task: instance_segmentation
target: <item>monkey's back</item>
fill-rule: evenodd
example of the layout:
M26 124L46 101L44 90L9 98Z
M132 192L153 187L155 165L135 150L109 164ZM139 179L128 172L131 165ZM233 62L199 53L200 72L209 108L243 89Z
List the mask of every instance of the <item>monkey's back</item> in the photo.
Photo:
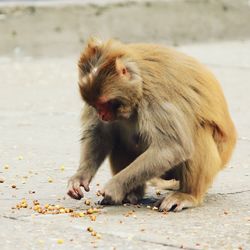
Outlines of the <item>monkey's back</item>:
M187 117L191 124L192 122L195 130L199 126L206 126L210 128L219 149L223 163L227 162L235 145L236 139L236 131L229 113L228 107L222 90L219 83L213 74L203 65L195 59L183 53L179 52L174 49L157 45L139 44L131 44L129 47L135 59L140 67L141 73L143 77L143 89L145 95L153 96L152 100L160 102L166 101L175 104Z

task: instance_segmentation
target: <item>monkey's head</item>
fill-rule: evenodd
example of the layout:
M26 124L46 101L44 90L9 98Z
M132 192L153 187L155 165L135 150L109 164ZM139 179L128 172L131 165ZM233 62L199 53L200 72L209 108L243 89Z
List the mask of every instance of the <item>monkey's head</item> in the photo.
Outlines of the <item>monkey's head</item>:
M81 96L85 102L95 108L101 120L106 121L112 121L120 119L127 119L135 112L136 108L142 97L142 80L140 76L140 72L136 62L130 57L130 52L125 45L117 41L111 40L105 43L98 41L94 39L90 39L83 53L82 54L78 63L79 71L79 85Z

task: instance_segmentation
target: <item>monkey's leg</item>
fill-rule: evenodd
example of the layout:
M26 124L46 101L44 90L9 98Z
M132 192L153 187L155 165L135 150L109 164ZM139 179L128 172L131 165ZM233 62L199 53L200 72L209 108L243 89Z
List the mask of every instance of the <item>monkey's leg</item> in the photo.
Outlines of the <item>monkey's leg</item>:
M194 207L200 204L203 200L204 195L221 167L221 161L216 144L213 139L211 132L208 130L203 129L198 132L195 147L195 152L191 160L188 160L185 165L183 165L180 178L180 191L169 195L162 200L158 202L159 210L161 211L165 210L166 211L174 210L172 211L181 211L183 208Z
M185 149L178 143L172 143L170 148L158 147L153 146L149 148L142 154L135 159L132 163L117 174L105 185L103 192L104 198L101 204L121 204L126 195L131 191L142 185L147 181L155 177L159 177L174 166L180 163L180 160L185 160L190 157L191 152L189 148Z
M121 148L121 145L116 145L112 151L110 157L110 161L111 169L114 176L126 167L132 162L134 161L137 156L135 153L129 152L125 148ZM128 193L127 193L125 198L123 202L134 204L137 204L143 197L145 193L145 184L143 184L132 190Z
M166 190L179 190L180 186L179 184L180 176L181 171L183 163L182 163L168 171L163 175L159 178L154 178L151 180L149 182L150 185L154 186L159 189Z
M89 191L89 185L92 179L96 173L99 167L105 158L108 154L111 148L111 144L112 140L109 136L101 133L101 129L97 128L88 128L84 131L81 143L80 158L80 162L79 167L76 173L69 179L68 184L68 195L75 199L81 199L84 195L81 188L82 187L87 191Z

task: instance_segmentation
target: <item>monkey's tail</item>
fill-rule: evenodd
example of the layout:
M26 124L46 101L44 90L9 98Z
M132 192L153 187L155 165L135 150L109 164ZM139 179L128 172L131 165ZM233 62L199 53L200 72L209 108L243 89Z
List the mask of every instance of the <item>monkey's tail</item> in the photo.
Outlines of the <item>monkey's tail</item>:
M236 129L233 123L230 118L229 119L228 123L224 127L222 126L214 125L213 132L213 137L217 145L218 151L221 158L222 164L221 168L222 167L223 169L230 159L233 151L234 150L237 139L237 134Z

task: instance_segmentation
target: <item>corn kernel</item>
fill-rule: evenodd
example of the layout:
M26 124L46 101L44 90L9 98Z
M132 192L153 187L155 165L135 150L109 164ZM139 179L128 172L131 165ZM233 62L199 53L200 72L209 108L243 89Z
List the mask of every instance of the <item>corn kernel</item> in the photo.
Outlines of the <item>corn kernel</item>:
M91 215L90 217L91 221L96 221L96 216L95 215Z
M88 214L91 214L95 211L91 208L89 208L87 211Z
M9 169L9 165L7 163L4 167L4 169L7 169L5 170Z
M59 244L63 244L64 242L64 240L62 239L58 239L57 242Z
M55 205L55 209L60 209L62 207L59 205Z
M92 231L91 234L92 236L96 236L98 234L94 231Z
M89 200L85 200L85 204L88 205L90 205L91 202Z
M65 209L63 208L62 208L58 211L61 213L65 213Z

